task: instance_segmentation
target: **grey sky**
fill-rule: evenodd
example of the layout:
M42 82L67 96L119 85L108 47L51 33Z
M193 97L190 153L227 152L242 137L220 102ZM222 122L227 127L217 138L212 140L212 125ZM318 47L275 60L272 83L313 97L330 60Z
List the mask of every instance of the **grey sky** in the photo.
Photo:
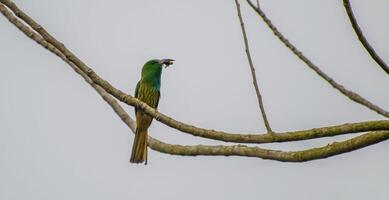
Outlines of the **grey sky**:
M388 143L384 142L361 150L327 159L298 164L239 157L184 157L167 155L149 150L149 166L133 165L128 162L133 138L129 130L92 89L62 61L26 37L0 15L0 199L8 200L31 199L95 199L227 199L331 199L387 199L388 167ZM65 44L98 73L118 88L133 94L143 63L152 58L175 58L177 63L163 72L160 111L182 121L202 127L235 132L262 132L266 130L260 118L245 54L234 2L222 0L181 1L177 0L157 1L145 0L141 1L33 0L28 1L14 0L19 6ZM242 1L242 8L259 83L270 123L275 131L294 130L383 118L371 111L350 101L319 78L276 39L256 14ZM361 47L350 27L341 1L308 0L278 1L262 1L263 9L284 34L321 68L339 82L387 110L389 109L389 79ZM385 61L389 62L389 29L387 25L389 2L384 0L352 0L352 4L357 18L368 39ZM191 144L220 144L216 142L189 136L154 121L148 133L154 137L170 143ZM260 145L264 147L287 150L302 149L325 144L335 139L342 140L347 136L296 143ZM126 108L133 117L133 107Z

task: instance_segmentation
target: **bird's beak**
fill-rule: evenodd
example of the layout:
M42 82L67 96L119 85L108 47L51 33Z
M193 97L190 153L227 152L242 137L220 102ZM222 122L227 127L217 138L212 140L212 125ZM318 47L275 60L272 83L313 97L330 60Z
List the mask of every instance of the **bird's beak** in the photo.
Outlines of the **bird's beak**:
M172 59L161 59L160 62L161 64L165 65L165 69L166 68L174 63L172 62L176 60Z

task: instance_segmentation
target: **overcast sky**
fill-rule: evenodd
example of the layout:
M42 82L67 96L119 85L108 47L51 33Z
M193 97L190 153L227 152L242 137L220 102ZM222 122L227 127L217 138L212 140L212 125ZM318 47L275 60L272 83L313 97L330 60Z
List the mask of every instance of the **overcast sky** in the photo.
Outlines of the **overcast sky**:
M0 17L0 199L9 200L31 199L44 200L169 199L232 199L290 199L309 200L313 198L321 200L334 199L368 199L383 200L388 198L387 191L389 176L388 141L350 153L305 163L284 163L256 158L234 157L185 157L168 155L149 150L149 166L129 164L133 135L98 94L62 61L25 36L4 18ZM193 1L171 0L161 1L45 0L15 1L18 5L104 78L120 89L133 94L143 63L152 58L174 58L175 64L163 72L159 110L176 119L201 127L241 133L252 132L262 133L266 130L260 117L242 39L234 2L223 0L201 0ZM242 8L260 88L262 93L270 124L275 131L297 130L352 122L385 119L368 109L352 102L330 86L299 60L276 39L256 14L242 1ZM309 0L263 0L261 6L277 27L319 67L340 83L389 111L389 78L368 55L358 42L350 26L341 1ZM352 5L359 23L369 41L383 59L389 64L389 11L389 0L352 0ZM189 136L154 121L148 134L165 142L184 144L217 144L221 143ZM351 136L282 144L259 145L268 148L290 150L304 149L351 137ZM125 107L133 117L133 107Z

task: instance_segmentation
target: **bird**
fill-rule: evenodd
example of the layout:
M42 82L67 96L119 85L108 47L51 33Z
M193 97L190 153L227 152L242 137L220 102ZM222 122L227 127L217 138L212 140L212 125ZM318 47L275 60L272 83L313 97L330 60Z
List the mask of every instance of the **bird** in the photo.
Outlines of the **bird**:
M152 108L157 109L160 97L161 77L163 66L167 67L173 64L174 59L153 59L146 62L143 67L141 74L141 78L138 82L135 91L135 98L139 99L140 101L144 102ZM147 164L147 145L148 129L150 126L153 118L142 111L135 107L136 127L135 138L133 142L132 151L130 161L132 163L143 163Z

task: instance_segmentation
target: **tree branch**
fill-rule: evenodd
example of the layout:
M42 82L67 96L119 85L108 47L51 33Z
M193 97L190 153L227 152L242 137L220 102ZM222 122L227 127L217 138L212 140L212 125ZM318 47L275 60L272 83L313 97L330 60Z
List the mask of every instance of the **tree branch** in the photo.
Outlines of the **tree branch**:
M220 145L218 146L200 145L194 146L172 145L166 145L165 148L159 148L159 145L164 145L164 143L153 143L150 147L158 151L169 154L188 156L195 156L199 155L212 156L218 155L223 156L236 156L255 157L285 162L303 162L326 158L344 153L353 151L389 139L389 131L378 131L367 133L342 142L335 142L322 147L309 149L300 151L288 151L290 152L264 149L257 147L248 147L243 145L225 146Z
M64 61L77 73L92 87L96 90L96 91L112 108L118 115L127 126L135 133L136 127L136 123L126 112L115 99L102 88L96 84L83 72L73 63L69 60L55 47L42 38L41 36L32 30L17 18L9 11L7 9L4 5L0 3L0 12L12 23L27 36L60 58Z
M254 66L252 60L249 47L248 41L244 24L243 19L241 14L240 5L238 1L239 0L235 0L236 8L237 8L237 12L241 27L241 29L244 41L245 49L251 72L253 83L255 90L260 110L266 128L268 133L273 133L273 132L269 124L263 104L262 97L258 86L257 79Z
M305 140L323 137L329 137L344 134L380 130L389 130L389 121L375 121L347 124L336 126L325 127L300 131L277 133L271 135L267 134L237 134L199 128L174 120L167 116L162 114L150 107L146 104L129 95L125 94L119 90L113 87L107 82L98 77L96 74L88 76L86 73L79 69L80 62L75 70L83 73L96 85L96 81L102 83L101 88L105 91L110 91L110 93L132 106L137 106L151 116L171 127L176 129L196 136L228 142L249 143L264 143L281 142ZM68 63L72 63L72 67L75 64L58 49L36 34L33 30L28 31L24 28L20 28L21 25L26 26L20 22L19 25L14 23L17 19L4 8L2 12L5 16L28 36L44 46L49 46L48 50L55 49L54 53L58 55ZM88 73L93 72L91 69L87 68ZM18 14L22 13L19 9ZM40 37L41 39L37 41ZM86 67L84 63L84 68Z
M389 138L389 131L375 131L341 142L335 142L327 146L300 151L292 151L288 152L264 149L257 147L248 147L243 145L225 146L215 146L199 145L193 146L173 145L165 143L149 137L148 142L149 146L153 149L160 152L176 155L194 156L197 155L205 155L242 156L255 157L280 161L293 162L301 162L324 158L348 152L384 141ZM135 123L114 98L107 93L104 89L97 85L73 63L55 47L49 43L23 23L18 20L4 5L0 3L0 12L12 23L16 26L26 35L50 51L54 53L66 62L90 84L96 90L133 132L135 131ZM356 129L363 130L367 123L361 123L358 125L354 123ZM389 121L379 121L375 122L367 122L370 123L378 123L387 128ZM346 125L335 129L339 131L338 128L350 128ZM320 131L316 134L322 134Z
M315 71L318 75L329 83L333 87L339 91L353 101L362 105L368 108L385 117L389 118L389 112L372 103L353 91L347 89L342 85L338 83L333 79L326 74L317 66L311 62L308 58L304 56L302 52L297 49L292 43L290 43L288 39L284 37L282 33L278 31L278 30L273 24L270 20L261 9L260 7L255 7L253 3L249 0L246 0L251 7L263 20L271 30L274 34L274 35L278 37L283 44L287 47L301 60L310 68Z
M375 60L378 65L388 74L389 74L389 68L387 64L379 57L373 48L369 43L363 34L361 29L358 24L356 19L353 13L351 5L349 0L343 0L344 7L345 9L351 24L359 40L370 55L373 60Z

